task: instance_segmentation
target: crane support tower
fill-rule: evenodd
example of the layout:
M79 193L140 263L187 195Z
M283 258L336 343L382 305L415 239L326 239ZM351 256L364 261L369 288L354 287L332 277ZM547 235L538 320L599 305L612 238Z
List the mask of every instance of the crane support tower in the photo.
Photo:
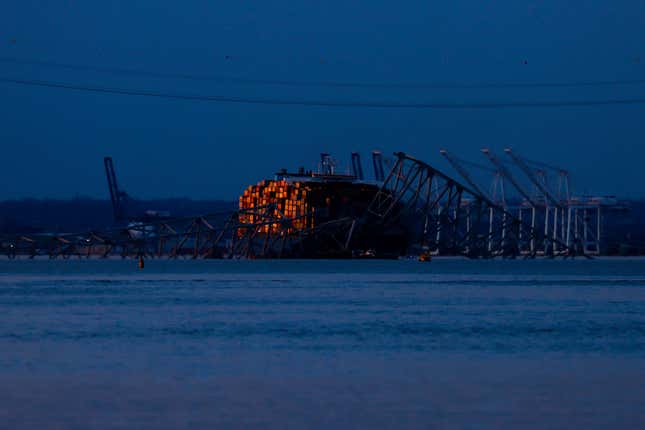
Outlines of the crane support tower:
M359 180L363 180L364 178L363 172L360 155L358 152L352 152L351 156L352 168L352 174Z
M104 157L104 163L112 208L115 222L119 222L125 219L125 205L128 197L127 193L119 189L113 162L112 157L106 156L108 157Z
M383 160L381 151L372 151L372 157L374 172L374 179L378 182L382 182L385 177L383 165Z
M51 258L87 257L116 255L139 258L390 258L437 255L462 256L470 258L516 258L589 256L601 252L604 222L617 206L615 199L591 197L568 197L568 182L562 194L550 189L549 173L556 171L564 181L564 169L554 169L538 166L542 173L535 171L535 164L507 150L515 166L524 172L538 193L532 195L504 163L486 148L483 152L494 167L484 169L495 174L497 180L508 180L519 194L519 200L498 198L477 183L464 161L442 149L442 154L463 179L455 179L428 163L402 152L396 152L393 159L387 158L388 171L385 175L382 153L375 151L371 154L376 181L364 181L359 153L351 153L351 170L341 174L330 154L321 154L319 169L314 172L303 167L293 174L282 168L273 179L265 179L246 188L240 197L238 209L232 212L176 218L158 211L147 211L139 217L129 217L125 212L126 193L119 188L112 159L105 156L104 163L115 220L125 221L105 230L61 235L41 234L20 234L0 237L0 252L12 258L47 255Z

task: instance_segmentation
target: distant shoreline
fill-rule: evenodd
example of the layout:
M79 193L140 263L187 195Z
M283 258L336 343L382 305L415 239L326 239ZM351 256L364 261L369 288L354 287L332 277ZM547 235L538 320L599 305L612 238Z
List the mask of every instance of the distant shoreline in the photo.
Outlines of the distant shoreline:
M353 262L359 264L366 262L393 262L427 264L432 264L432 262L451 261L488 262L517 262L540 261L561 261L565 262L576 261L615 261L645 260L645 255L617 256L594 256L590 259L580 256L569 258L560 257L510 258L497 257L488 259L472 259L462 256L433 256L431 262L419 262L413 257L408 258L404 257L397 259L350 259L293 259L287 258L277 259L229 259L225 258L211 259L195 259L188 257L169 258L165 256L161 257L144 257L144 261L189 262L221 262L225 261L236 262L317 262ZM138 257L131 256L123 257L112 255L107 257L91 256L71 256L67 258L50 258L44 254L31 258L25 255L19 255L14 258L9 258L5 255L1 255L0 261L33 261L52 262L57 261L61 262L98 261L137 261Z

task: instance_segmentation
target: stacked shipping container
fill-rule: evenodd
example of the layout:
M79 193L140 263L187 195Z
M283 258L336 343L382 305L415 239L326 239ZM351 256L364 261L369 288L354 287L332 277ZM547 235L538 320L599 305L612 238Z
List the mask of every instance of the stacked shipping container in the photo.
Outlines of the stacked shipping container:
M271 217L288 221L287 231L290 233L296 230L308 229L314 227L314 221L313 214L315 210L307 200L311 189L301 182L288 182L284 180L264 180L247 188L239 199L239 210L252 210L270 205L275 207L263 216L264 211L260 209L253 213L240 213L240 222L249 224L261 222ZM260 232L267 233L276 233L283 227L279 224L262 225Z

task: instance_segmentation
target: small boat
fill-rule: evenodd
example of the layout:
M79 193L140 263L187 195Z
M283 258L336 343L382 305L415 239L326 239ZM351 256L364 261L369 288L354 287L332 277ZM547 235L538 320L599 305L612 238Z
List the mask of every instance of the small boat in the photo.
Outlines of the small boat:
M425 252L421 254L420 254L418 258L418 261L423 262L429 262L433 259L432 258L429 252Z

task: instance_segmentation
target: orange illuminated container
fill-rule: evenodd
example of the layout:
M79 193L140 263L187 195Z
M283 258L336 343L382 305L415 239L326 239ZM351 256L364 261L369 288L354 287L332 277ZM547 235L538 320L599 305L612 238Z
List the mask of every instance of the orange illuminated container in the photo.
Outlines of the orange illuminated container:
M245 189L239 200L239 221L243 224L261 223L257 231L261 233L280 234L291 234L304 230L309 230L327 222L343 218L356 218L362 216L378 190L377 186L340 175L335 177L318 177L314 174L285 176L290 179L263 180ZM249 229L240 228L237 233L241 236L247 233ZM267 206L272 206L268 214Z

